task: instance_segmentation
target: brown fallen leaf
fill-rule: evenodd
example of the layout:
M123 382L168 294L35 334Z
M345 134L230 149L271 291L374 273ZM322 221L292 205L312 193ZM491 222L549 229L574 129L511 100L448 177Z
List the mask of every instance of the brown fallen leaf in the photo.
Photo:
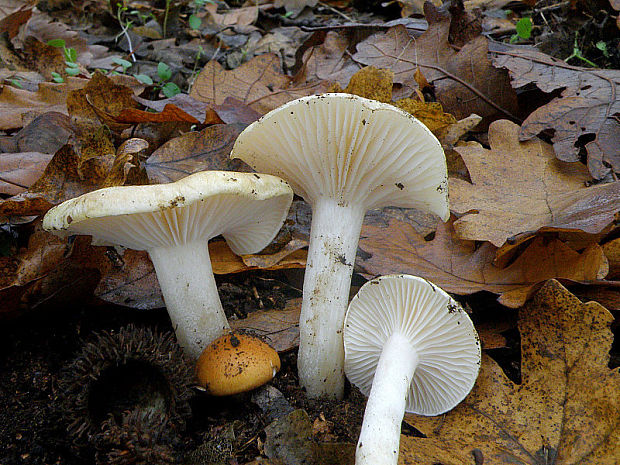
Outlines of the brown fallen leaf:
M407 414L404 420L427 436L422 439L401 435L400 464L432 465L440 462L444 465L482 464L488 465L523 464L548 464L616 465L620 456L620 370L608 368L609 352L614 338L609 326L614 318L605 308L594 302L584 304L556 281L551 280L544 285L531 302L519 311L519 330L521 334L521 384L516 384L509 380L496 362L484 355L480 374L474 388L467 398L451 412L438 417L424 417Z
M285 308L281 309L259 310L248 314L247 318L242 319L230 320L231 328L235 330L246 330L260 335L266 337L269 345L279 352L286 352L295 349L299 344L299 315L301 307L301 298L296 298L287 301Z
M259 10L258 6L250 6L232 9L225 13L221 14L217 14L218 5L214 3L205 4L205 10L209 13L211 21L215 24L221 26L231 26L235 25L240 26L247 26L253 24L257 19Z
M230 160L229 154L234 142L245 126L237 124L226 125L220 124L207 127L201 131L188 133L167 142L153 152L144 164L147 173L151 183L164 183L176 181L188 175L199 171L210 170L240 171L251 172L251 168L240 160Z
M48 112L36 118L29 124L11 137L0 137L0 151L6 152L0 155L0 193L14 195L22 192L33 184L43 173L53 154L66 144L69 138L75 134L75 129L66 115L56 112Z
M39 152L21 152L19 153L6 153L0 154L0 194L4 194L15 195L24 191L34 183L42 174L53 155Z
M507 51L497 51L494 60L495 66L509 69L513 87L519 88L533 83L544 92L550 93L559 89L563 89L560 96L532 112L522 125L520 136L522 140L531 139L546 130L553 130L553 140L556 156L562 161L578 161L580 157L580 147L585 146L588 154L588 167L593 177L600 179L612 170L620 173L620 151L617 144L620 139L620 122L617 117L620 112L620 100L617 95L620 84L620 70L596 70L572 66L535 50L511 49Z
M5 85L0 88L0 130L7 130L24 127L24 118L30 115L29 120L41 114L47 112L55 111L67 114L66 100L68 93L72 90L86 86L87 80L79 78L68 78L65 83L59 84L44 82L39 84L38 91L32 92L11 86Z
M418 87L415 78L415 70L420 68L428 81L434 85L436 95L444 110L460 120L474 113L486 119L498 114L511 115L517 113L517 101L515 92L510 86L507 74L493 66L488 56L488 39L483 36L479 36L463 45L457 52L448 41L450 29L450 17L439 15L431 4L426 3L425 10L429 25L428 30L417 38L403 26L396 26L385 32L375 34L357 45L357 51L352 58L360 63L390 69L394 72L394 82L401 84L411 93Z
M61 84L46 82L40 83L37 91L33 92L6 85L0 86L0 130L9 130L23 127L36 117L46 112L56 111L68 115L66 100L69 92L85 87L91 81L81 78L69 77ZM111 78L114 83L130 87L135 95L144 91L144 85L131 76L118 75Z
M167 103L159 113L155 113L137 109L135 108L125 108L113 119L120 123L128 123L130 124L148 122L164 122L177 121L188 122L194 124L202 124L202 121L181 109L175 105Z
M450 222L438 226L435 237L432 241L427 241L407 222L393 218L384 226L363 224L356 267L367 278L396 273L403 273L417 275L434 282L448 292L465 295L484 290L500 295L500 303L516 309L526 301L536 284L552 278L564 278L583 283L595 282L603 278L608 272L608 264L600 246L595 243L580 253L573 250L557 239L538 237L507 267L499 268L494 263L497 248L487 241L478 247L474 241L461 240L455 236Z
M352 76L362 67L352 59L349 52L352 39L346 32L334 31L321 31L314 34L307 42L308 49L304 51L300 61L300 69L295 78L299 81L311 82L322 81L332 81L344 87L348 84Z
M33 8L37 5L37 0L2 0L0 3L0 33L9 32L9 38L13 38L18 33L20 26L26 22L31 17Z
M189 95L194 99L211 104L222 105L227 97L231 97L249 106L261 115L289 101L300 97L317 93L325 92L329 86L328 83L319 82L296 86L292 86L292 79L281 72L279 55L274 54L265 54L253 58L249 61L232 70L225 70L217 61L213 60L207 63L196 79Z
M620 238L616 238L606 243L602 246L604 253L608 260L610 269L608 277L610 279L616 279L620 278Z
M98 131L82 135L83 139L72 138L51 159L40 178L24 192L5 200L0 201L0 215L13 216L41 215L53 206L64 201L100 187L106 178L115 158L114 148L108 138L107 132L102 127Z
M112 249L101 247L93 247L93 257L101 257L104 253L107 260L97 259L93 260L101 274L101 278L94 293L98 298L115 304L142 309L149 309L163 306L163 300L155 272L147 252L127 250L120 254ZM208 244L214 274L227 274L259 269L259 266L249 266L244 263L243 259L232 252L225 241L213 241ZM301 268L305 267L306 251L299 250L282 258L279 262L265 268L271 270L287 268Z
M132 138L123 142L119 147L116 153L116 157L111 168L103 182L101 187L107 187L125 185L144 185L148 184L148 178L142 164L142 160L146 158L144 155L148 147L148 142L142 139L136 138Z
M66 103L68 111L74 122L83 127L97 127L102 124L119 133L129 125L117 122L116 118L121 111L127 109L136 109L140 106L133 98L133 89L123 84L118 84L100 72L96 72L85 87L68 92Z
M471 240L487 240L499 247L515 236L528 237L542 229L557 230L578 230L593 234L601 232L614 222L616 213L620 210L620 182L585 187L590 178L587 168L578 163L566 163L556 159L551 146L540 140L518 142L519 126L506 120L493 122L489 128L490 151L479 146L455 147L467 166L472 183L450 177L449 186L451 210L463 216L453 224L459 238Z

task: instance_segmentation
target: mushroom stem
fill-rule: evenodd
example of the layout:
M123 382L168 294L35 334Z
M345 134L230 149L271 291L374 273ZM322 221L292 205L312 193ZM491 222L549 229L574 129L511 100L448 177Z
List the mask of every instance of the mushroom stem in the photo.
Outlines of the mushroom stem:
M406 401L413 376L419 361L417 352L405 336L395 333L389 337L384 346L376 369L369 397L367 402L361 431L356 450L356 465L396 465L398 461L401 426L406 406Z
M154 266L167 309L174 328L178 342L188 355L197 359L207 345L230 328L221 304L211 265L207 240L200 240L194 242L168 247L155 248L148 251Z
M342 206L335 199L321 198L314 203L307 263L303 288L303 298L300 319L300 345L298 357L298 371L301 384L310 398L327 397L342 399L344 391L344 353L342 329L349 298L350 283L362 224L365 213L364 207L354 205Z

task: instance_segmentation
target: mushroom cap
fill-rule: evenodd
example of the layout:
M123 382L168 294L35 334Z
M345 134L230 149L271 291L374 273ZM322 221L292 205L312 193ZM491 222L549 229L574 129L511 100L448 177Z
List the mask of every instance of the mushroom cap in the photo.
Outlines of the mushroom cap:
M310 203L322 196L332 198L343 205L360 202L368 209L389 206L416 208L434 213L445 220L449 217L446 158L440 143L425 125L411 115L391 105L344 93L330 93L300 98L276 108L249 126L238 136L230 157L240 158L258 171L274 174L287 180L296 192Z
M200 385L204 387L209 394L216 396L225 396L245 392L260 386L270 381L280 369L280 360L277 352L262 340L252 335L236 332L230 332L213 341L203 352L197 362L197 375Z
M48 211L44 218L43 225L44 229L71 234L91 235L96 239L105 243L121 245L136 250L146 250L209 239L219 234L223 235L234 252L238 254L255 253L264 248L275 236L281 227L292 201L292 189L284 180L271 175L217 171L205 171L193 174L173 183L141 186L123 186L100 189L66 201Z
M462 307L443 290L422 278L406 275L391 275L377 278L364 284L350 303L344 324L345 374L365 395L369 395L376 367L385 342L393 333L400 333L408 338L419 359L408 393L406 411L423 415L438 415L451 409L464 399L473 387L480 367L481 353L479 338L471 320Z

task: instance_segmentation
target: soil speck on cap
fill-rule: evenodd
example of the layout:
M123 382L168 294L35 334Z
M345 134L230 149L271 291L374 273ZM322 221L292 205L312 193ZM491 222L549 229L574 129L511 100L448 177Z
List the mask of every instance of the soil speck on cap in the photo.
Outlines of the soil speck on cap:
M398 189L402 190L404 189L404 185L402 183L398 182L399 183L395 183L395 185Z

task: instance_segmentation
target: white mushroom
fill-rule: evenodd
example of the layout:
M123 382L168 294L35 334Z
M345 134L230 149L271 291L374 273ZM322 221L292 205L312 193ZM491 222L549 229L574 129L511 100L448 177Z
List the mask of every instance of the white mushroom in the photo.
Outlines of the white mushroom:
M147 251L154 265L163 296L179 342L188 354L196 359L208 344L230 328L219 299L206 241L221 233L236 254L245 254L259 252L273 239L282 225L292 200L292 190L286 182L274 176L250 173L208 171L194 174L173 183L156 185L111 187L91 192L65 202L51 209L44 217L43 228L62 234L78 234L91 235L98 242L121 245L128 248Z
M365 283L349 305L344 327L345 371L348 378L363 393L369 396L356 452L356 465L397 465L401 424L405 412L427 415L439 415L453 408L467 396L474 384L480 367L481 351L478 336L471 320L463 310L446 292L424 279L406 275L389 275Z
M300 381L310 397L328 396L342 398L344 386L342 326L349 295L350 283L362 222L367 210L387 206L417 208L434 213L445 220L449 217L445 155L439 142L426 127L415 118L393 106L347 94L326 94L294 100L270 112L244 130L238 138L230 156L240 158L257 170L281 176L312 206L313 214L300 320L300 344L298 362Z

